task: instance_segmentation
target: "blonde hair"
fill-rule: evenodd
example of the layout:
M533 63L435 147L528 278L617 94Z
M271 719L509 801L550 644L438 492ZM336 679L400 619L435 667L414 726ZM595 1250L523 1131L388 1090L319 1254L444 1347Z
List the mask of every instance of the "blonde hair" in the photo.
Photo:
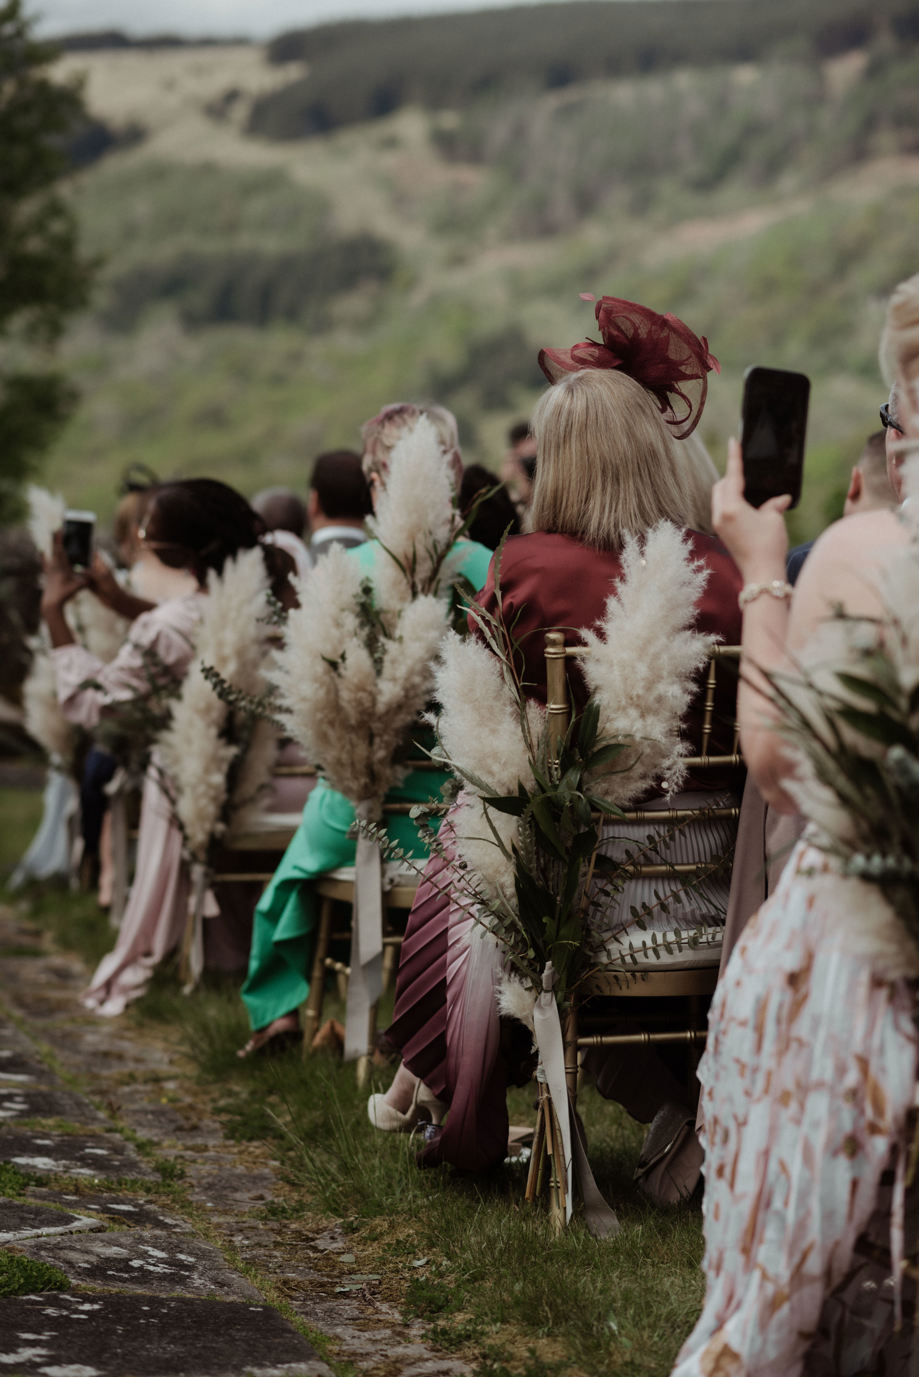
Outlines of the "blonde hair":
M534 411L532 427L538 446L534 494L529 523L531 529L563 533L598 549L618 549L625 533L638 535L666 518L682 528L694 514L697 500L688 471L651 395L637 382L617 370L584 370L564 375L543 394Z
M880 352L883 372L895 383L899 383L897 390L901 410L905 406L914 418L919 412L919 273L898 284L889 300L885 324L882 334Z
M717 469L705 444L696 430L682 439L674 439L677 461L684 473L691 490L691 500L682 523L686 527L708 534L713 534L711 502L712 489L719 476Z
M449 459L457 487L462 477L462 466L456 418L449 410L436 404L394 403L383 408L378 415L363 424L361 432L363 444L362 466L368 481L374 474L385 482L389 467L391 452L404 432L413 426L420 417L425 416L432 424L445 454Z

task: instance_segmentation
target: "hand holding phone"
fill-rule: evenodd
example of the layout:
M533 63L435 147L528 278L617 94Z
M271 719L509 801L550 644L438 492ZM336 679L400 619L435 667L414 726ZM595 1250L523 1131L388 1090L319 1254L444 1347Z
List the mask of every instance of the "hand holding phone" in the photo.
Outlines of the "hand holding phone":
M740 436L742 445L746 501L757 508L771 497L790 494L790 506L795 506L800 498L810 384L805 374L756 366L745 372Z
M65 512L62 530L62 540L64 552L73 570L87 570L91 565L93 534L96 517L94 512L80 510L69 510Z

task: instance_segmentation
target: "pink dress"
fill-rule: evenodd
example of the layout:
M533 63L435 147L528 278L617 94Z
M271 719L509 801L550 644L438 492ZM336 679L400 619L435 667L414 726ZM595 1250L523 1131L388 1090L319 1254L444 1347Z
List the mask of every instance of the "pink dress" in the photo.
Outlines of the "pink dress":
M113 1016L123 1012L128 1002L143 993L154 967L177 946L184 928L188 903L188 873L182 857L182 838L161 787L155 759L148 768L143 787L136 871L115 948L101 961L83 1001L102 1015ZM165 601L133 621L127 641L112 662L104 664L79 645L62 646L53 651L60 705L68 720L92 730L102 718L150 695L151 674L169 674L180 680L188 669L193 653L194 636L201 613L201 594L194 592Z
M867 885L841 877L806 839L798 844L774 894L745 929L718 986L710 1013L710 1038L700 1069L706 1159L704 1208L706 1297L701 1317L679 1356L673 1377L792 1377L907 1372L909 1336L895 1335L897 1258L901 1251L907 1118L916 1094L917 1034L912 1020L916 983L902 975L904 942L893 914ZM889 1241L893 1261L870 1276L861 1258L866 1230ZM892 1160L895 1180L893 1203L878 1211L882 1179Z

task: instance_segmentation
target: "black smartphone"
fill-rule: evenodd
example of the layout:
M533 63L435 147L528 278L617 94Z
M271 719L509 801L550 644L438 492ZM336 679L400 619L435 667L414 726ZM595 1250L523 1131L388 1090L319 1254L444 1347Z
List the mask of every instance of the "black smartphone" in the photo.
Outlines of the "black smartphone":
M62 530L63 548L72 569L87 569L91 561L94 526L96 518L94 512L86 511L69 510L65 512Z
M772 497L790 493L792 507L798 503L801 491L810 382L807 376L798 372L755 366L745 372L740 434L743 456L746 501L757 507Z

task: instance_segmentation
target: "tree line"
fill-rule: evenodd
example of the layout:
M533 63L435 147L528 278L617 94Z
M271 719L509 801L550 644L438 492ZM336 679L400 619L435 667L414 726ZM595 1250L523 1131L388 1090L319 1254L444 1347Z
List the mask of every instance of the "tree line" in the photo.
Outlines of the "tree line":
M772 58L823 59L881 42L912 44L919 40L919 15L914 0L790 0L656 0L581 0L571 3L385 21L340 22L282 34L269 45L268 58L275 63L302 62L309 68L303 76L254 102L249 123L250 133L274 139L293 139L325 133L339 126L380 118L408 103L431 109L463 109L484 97L524 90L553 90L583 81L652 73L679 67L765 61Z

